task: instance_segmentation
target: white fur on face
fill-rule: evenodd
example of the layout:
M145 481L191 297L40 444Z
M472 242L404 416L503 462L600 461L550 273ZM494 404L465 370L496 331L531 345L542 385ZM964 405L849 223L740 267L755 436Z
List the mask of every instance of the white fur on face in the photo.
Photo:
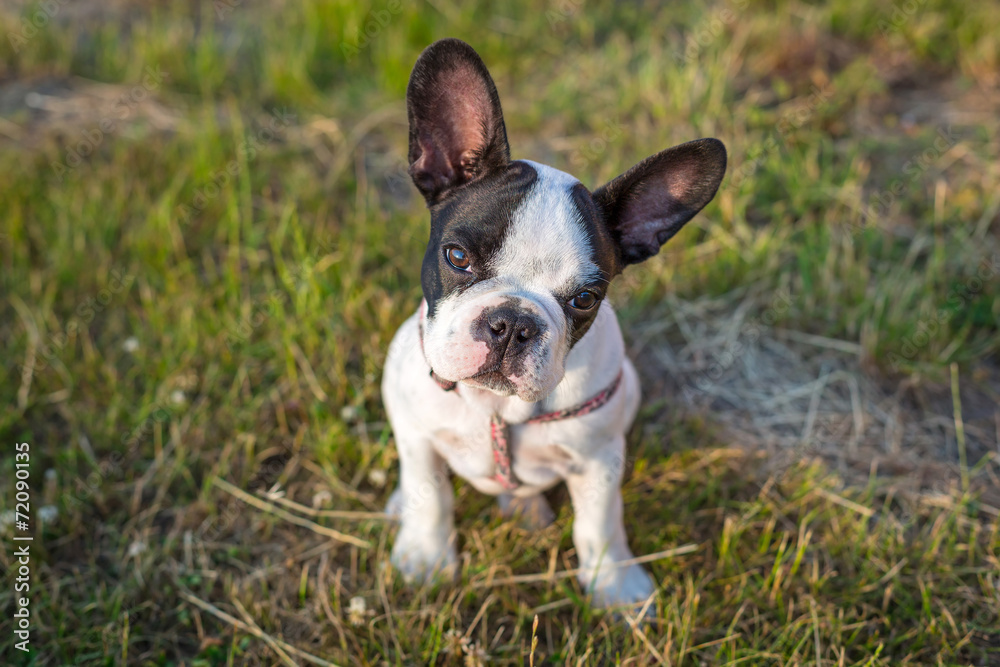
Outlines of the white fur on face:
M572 188L580 182L571 175L548 166L525 160L537 171L538 177L531 192L515 213L500 252L493 262L497 276L509 277L528 290L551 293L565 292L600 276L600 269L590 258L590 239L581 224L580 214L571 197Z
M591 246L571 194L578 181L570 175L544 165L528 162L539 174L531 190L514 214L505 239L492 262L495 276L476 284L464 292L451 294L438 301L434 316L425 322L424 352L433 370L442 378L456 381L466 379L479 371L488 354L487 344L473 339L472 325L486 309L502 305L513 298L523 308L538 315L547 327L537 353L526 359L524 374L510 378L523 400L538 400L553 389L562 378L566 355L570 349L569 329L561 300L567 294L600 276L600 269L591 259Z

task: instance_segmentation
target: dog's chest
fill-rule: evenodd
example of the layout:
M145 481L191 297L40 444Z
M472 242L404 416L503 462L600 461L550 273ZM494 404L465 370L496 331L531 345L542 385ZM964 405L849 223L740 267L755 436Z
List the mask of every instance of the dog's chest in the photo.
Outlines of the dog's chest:
M506 432L513 473L520 485L514 495L530 495L549 487L576 471L578 463L572 449L560 442L559 429L550 425L517 424L507 427ZM434 430L432 436L436 448L456 474L465 479L483 493L495 494L505 491L495 477L497 471L494 441L496 435L491 428L489 419L467 414L464 418Z

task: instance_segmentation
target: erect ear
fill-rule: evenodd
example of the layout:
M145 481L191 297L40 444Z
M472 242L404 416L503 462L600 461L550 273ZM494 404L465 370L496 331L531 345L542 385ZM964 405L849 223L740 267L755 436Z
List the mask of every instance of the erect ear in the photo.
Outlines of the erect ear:
M476 180L493 170L501 168L509 162L509 150L499 97L493 81L483 62L471 46L457 39L443 39L429 46L417 60L410 78L407 91L407 105L409 124L409 173L430 207L460 186Z
M623 265L638 263L656 254L662 245L713 198L724 176L727 160L726 148L719 140L708 138L685 143L663 151L647 158L593 193L594 200L603 211L612 237L617 243Z

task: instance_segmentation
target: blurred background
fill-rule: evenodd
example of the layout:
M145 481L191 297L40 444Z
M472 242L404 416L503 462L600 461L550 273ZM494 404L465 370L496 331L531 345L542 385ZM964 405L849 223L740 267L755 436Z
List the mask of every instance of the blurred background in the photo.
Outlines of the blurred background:
M0 9L0 523L3 570L14 573L15 442L31 443L31 651L16 649L14 584L0 590L0 652L6 665L463 664L534 664L1000 665L1000 165L1000 3L971 0L649 2L389 0L346 2L3 0ZM394 528L379 514L397 479L397 459L377 388L389 339L420 301L419 268L429 217L406 173L405 86L419 51L446 35L464 39L481 53L501 93L513 157L551 163L594 189L652 152L698 137L718 136L731 152L728 174L715 200L652 260L628 270L611 292L644 384L645 403L629 439L629 472L624 491L628 533L659 584L655 621L640 630L591 608L572 576L571 510L557 489L557 524L533 533L500 519L492 502L456 480L461 577L457 584L413 591L386 565Z

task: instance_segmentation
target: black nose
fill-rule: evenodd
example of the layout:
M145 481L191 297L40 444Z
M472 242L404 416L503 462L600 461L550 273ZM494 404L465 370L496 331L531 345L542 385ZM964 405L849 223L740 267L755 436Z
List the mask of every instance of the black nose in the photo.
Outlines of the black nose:
M512 307L504 306L487 310L478 319L475 327L476 339L487 343L491 351L500 357L513 355L521 351L539 334L540 326L535 316Z

